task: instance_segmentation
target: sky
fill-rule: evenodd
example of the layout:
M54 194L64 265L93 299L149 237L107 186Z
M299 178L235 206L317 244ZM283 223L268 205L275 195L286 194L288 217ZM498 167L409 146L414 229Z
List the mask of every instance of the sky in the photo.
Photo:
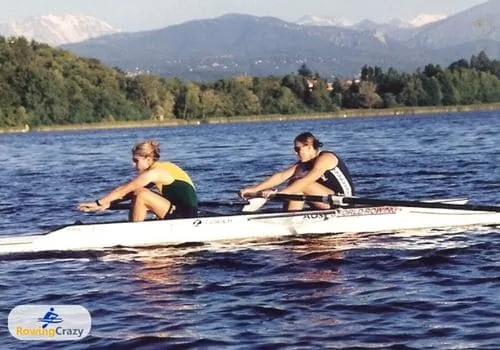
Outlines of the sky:
M380 23L389 21L396 17L405 20L411 19L422 13L451 15L480 4L487 2L486 0L0 0L0 22L24 19L28 17L52 14L56 15L69 14L81 14L93 16L106 22L116 28L129 32L161 28L195 19L212 18L228 13L240 13L261 16L271 16L280 18L287 21L294 21L305 15L330 16L355 22L365 19L369 19Z

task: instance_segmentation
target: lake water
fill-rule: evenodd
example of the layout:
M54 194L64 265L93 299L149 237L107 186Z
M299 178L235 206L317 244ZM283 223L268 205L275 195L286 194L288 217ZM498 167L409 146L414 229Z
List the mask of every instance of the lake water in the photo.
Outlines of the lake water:
M498 349L500 345L500 232L499 227L438 232L428 235L375 234L278 239L239 244L222 244L134 250L118 249L101 252L57 253L1 258L0 338L4 349L53 348L78 349L82 348L277 349L369 348L378 349ZM472 203L500 204L500 118L497 111L460 114L362 118L90 131L54 132L0 135L0 236L42 231L78 220L85 222L126 219L126 213L87 214L76 211L78 201L93 200L133 175L129 150L138 139L153 138L161 142L162 158L176 162L189 171L199 190L200 200L236 199L238 188L255 182L294 162L293 137L304 131L311 131L330 149L342 156L351 170L359 196L406 199L469 196ZM6 316L18 304L69 304L85 306L92 316L92 332L84 340L61 343L22 342L9 335Z

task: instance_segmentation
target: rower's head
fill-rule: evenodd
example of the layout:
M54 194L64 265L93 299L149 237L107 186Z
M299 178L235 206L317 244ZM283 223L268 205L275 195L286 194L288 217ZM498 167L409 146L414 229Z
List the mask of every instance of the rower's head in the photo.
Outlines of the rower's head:
M152 140L146 140L137 143L132 149L132 158L135 168L140 172L142 172L149 169L153 164L159 160L160 156L160 146L159 142Z
M314 158L318 155L319 149L324 145L310 132L305 132L298 135L294 140L294 149L297 155L301 161L307 161Z

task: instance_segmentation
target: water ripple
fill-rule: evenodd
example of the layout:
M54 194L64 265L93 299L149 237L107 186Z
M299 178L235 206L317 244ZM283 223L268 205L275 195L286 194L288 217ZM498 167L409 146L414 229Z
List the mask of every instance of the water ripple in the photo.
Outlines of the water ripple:
M217 244L190 244L142 249L117 249L74 252L51 252L2 256L0 313L5 321L12 307L21 304L81 304L92 313L92 333L81 341L64 343L64 349L123 349L203 349L497 349L500 342L500 227L487 227L453 230L434 230L419 232L292 237ZM498 203L500 145L497 140L500 118L495 111L457 115L432 115L224 125L205 125L170 128L149 128L0 135L1 156L0 179L9 184L0 191L1 236L40 231L79 220L85 222L126 219L126 213L114 212L103 215L89 215L74 210L77 201L93 199L132 176L129 147L138 139L154 138L162 142L163 156L186 167L196 183L203 200L234 199L239 188L268 176L272 172L295 161L292 139L298 133L311 129L330 148L345 158L351 169L360 195L410 199L469 196L473 203ZM50 348L59 344L45 342L28 344L10 337L5 323L0 329L5 349Z

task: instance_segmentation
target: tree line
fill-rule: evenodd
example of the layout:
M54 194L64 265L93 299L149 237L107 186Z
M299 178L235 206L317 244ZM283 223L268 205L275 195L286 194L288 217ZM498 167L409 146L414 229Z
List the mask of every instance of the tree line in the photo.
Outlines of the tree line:
M432 64L413 73L402 73L390 67L386 72L380 67L363 66L357 79L328 81L317 73L313 73L304 63L296 73L283 76L251 77L245 75L213 82L184 82L177 78L168 79L152 75L129 76L118 68L109 68L96 59L81 58L69 52L20 37L0 38L0 127L34 126L125 121L180 119L203 119L211 117L223 117L268 114L288 114L326 112L333 112L343 109L370 108L388 108L406 106L438 106L474 104L500 102L500 60L490 60L483 51L469 60L460 59L446 68Z

